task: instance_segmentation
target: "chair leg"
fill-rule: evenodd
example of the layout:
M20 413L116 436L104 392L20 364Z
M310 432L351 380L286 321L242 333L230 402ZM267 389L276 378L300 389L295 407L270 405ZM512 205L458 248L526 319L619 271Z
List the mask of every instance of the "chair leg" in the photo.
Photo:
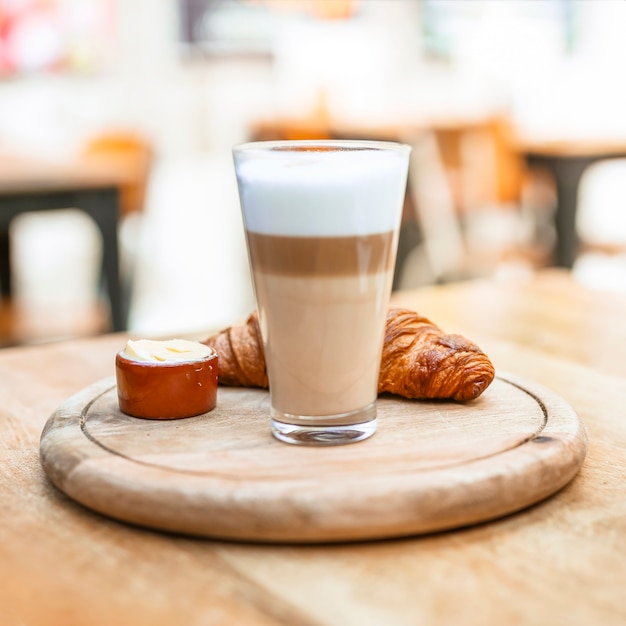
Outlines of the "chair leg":
M111 318L111 330L116 332L126 330L127 324L127 305L120 280L118 244L118 217L119 209L117 189L103 189L98 194L89 196L81 199L80 206L94 220L100 231L103 239L103 254L101 276L106 287L109 299Z
M7 227L0 230L0 292L2 296L10 296L12 291L10 257L10 248L9 229Z

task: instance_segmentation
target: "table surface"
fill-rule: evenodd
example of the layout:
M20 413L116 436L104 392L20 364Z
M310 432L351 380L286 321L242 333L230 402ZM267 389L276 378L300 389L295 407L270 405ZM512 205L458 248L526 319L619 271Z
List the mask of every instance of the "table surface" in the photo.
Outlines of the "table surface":
M39 435L50 414L68 397L93 382L114 373L114 354L126 342L123 334L0 351L0 468L0 621L3 625L60 624L120 625L227 624L264 626L295 625L531 625L626 624L623 596L626 585L626 375L626 297L582 288L565 271L549 270L532 279L507 282L482 281L394 293L394 304L415 308L450 332L460 332L473 339L487 352L498 369L539 381L570 402L586 425L590 441L588 456L579 475L564 489L543 503L497 521L449 532L399 540L315 546L245 544L185 538L136 528L100 516L70 501L47 482L38 457Z
M15 154L0 152L0 194L4 195L81 189L108 188L117 187L133 181L133 177L125 162L115 158L88 158L79 155L60 159L40 158L31 155Z
M507 118L490 113L465 114L433 111L426 114L391 118L354 120L334 117L328 113L316 116L298 117L259 118L252 123L251 135L265 139L288 136L292 138L317 138L321 137L366 138L399 141L406 141L416 137L422 132L430 130L455 130L470 129L499 122L510 130L511 148L522 154L531 154L560 157L626 156L626 137L622 134L591 133L583 134L578 133L548 132L544 130L532 130L517 126L513 121L507 123Z
M558 158L588 158L592 159L611 158L626 158L626 137L621 137L551 137L538 135L534 136L521 134L516 137L515 146L520 152L529 155Z

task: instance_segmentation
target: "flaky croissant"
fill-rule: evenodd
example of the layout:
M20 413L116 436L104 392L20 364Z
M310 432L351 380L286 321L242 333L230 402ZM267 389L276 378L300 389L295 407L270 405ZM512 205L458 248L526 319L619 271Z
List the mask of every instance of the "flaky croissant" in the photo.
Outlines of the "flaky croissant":
M463 401L476 399L491 383L495 375L494 367L489 359L476 344L457 334L446 334L428 319L408 309L390 309L387 316L378 389L379 393L386 392L414 399L451 399Z
M463 401L476 399L491 383L496 372L488 357L472 342L459 335L445 333L429 320L408 309L389 309L387 318L378 388L378 393L390 393L413 399L451 399ZM205 340L205 344L215 349L219 355L219 382L224 385L268 388L268 380L257 312L253 312L243 325L231 326Z
M255 311L247 317L246 324L231 326L206 339L203 343L215 349L219 358L219 366L218 383L229 386L254 387L266 388L269 386L262 340L257 312Z

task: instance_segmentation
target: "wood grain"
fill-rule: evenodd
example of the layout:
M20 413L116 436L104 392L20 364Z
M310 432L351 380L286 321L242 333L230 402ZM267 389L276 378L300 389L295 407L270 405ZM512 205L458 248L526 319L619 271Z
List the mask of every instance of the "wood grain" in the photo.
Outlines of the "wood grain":
M539 504L495 520L460 529L391 540L305 545L246 543L191 538L122 523L78 504L50 484L39 457L40 434L51 414L77 391L114 374L114 354L126 345L126 334L0 350L0 625L5 626L172 626L337 626L494 626L625 626L624 582L626 578L626 377L626 297L582 288L566 271L548 271L524 280L482 281L395 293L395 303L418 310L449 332L463 332L487 352L498 370L539 382L572 405L589 434L588 453L578 474L562 489ZM200 331L199 340L215 329Z
M580 468L586 452L586 434L575 412L561 398L534 383L516 380L510 376L498 378L476 402L416 402L389 396L378 400L379 430L373 440L339 447L313 448L292 446L275 441L268 432L269 396L265 390L220 388L218 408L206 414L182 420L154 421L132 418L120 412L113 379L102 380L67 401L52 415L41 437L42 464L53 482L71 497L94 510L135 524L194 535L258 541L293 542L345 541L410 535L467 525L501 516L542 500L564 486Z

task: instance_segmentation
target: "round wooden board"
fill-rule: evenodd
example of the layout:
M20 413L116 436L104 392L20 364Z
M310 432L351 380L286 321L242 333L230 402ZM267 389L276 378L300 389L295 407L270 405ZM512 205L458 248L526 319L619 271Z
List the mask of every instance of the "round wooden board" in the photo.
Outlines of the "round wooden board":
M453 528L493 519L529 506L555 493L572 479L581 466L587 450L587 435L574 410L556 394L537 384L507 375L498 377L479 399L465 404L443 401L411 401L390 397L378 398L378 431L370 440L336 447L300 447L277 442L270 433L266 390L219 388L217 409L197 417L167 421L135 419L119 412L114 378L102 380L71 397L50 417L40 439L42 465L51 481L66 494L89 508L117 519L156 529L208 537L271 542L325 542L397 537Z

